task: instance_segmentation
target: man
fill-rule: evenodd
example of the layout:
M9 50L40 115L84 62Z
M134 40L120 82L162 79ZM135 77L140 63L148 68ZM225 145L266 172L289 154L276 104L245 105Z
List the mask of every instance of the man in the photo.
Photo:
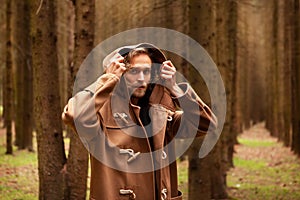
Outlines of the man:
M170 60L167 60L161 50L151 44L143 43L138 45L122 47L113 52L104 59L103 64L106 72L94 83L71 98L66 106L62 115L64 122L71 125L76 131L91 155L91 181L90 186L91 190L90 199L102 200L129 199L154 200L163 199L182 199L181 193L178 191L176 161L174 138L187 138L204 135L210 130L216 126L217 121L214 115L187 83L176 84L176 69Z

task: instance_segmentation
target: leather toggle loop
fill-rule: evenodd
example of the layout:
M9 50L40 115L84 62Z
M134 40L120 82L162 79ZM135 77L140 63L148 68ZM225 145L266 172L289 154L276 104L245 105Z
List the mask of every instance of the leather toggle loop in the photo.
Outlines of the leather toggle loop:
M120 189L119 193L122 195L130 195L130 199L134 200L135 198L136 200L136 195L133 190L129 189Z
M139 154L140 156L140 152L136 152L136 154L133 149L120 149L120 154L129 154L130 157L129 158L127 161L128 163L136 159Z

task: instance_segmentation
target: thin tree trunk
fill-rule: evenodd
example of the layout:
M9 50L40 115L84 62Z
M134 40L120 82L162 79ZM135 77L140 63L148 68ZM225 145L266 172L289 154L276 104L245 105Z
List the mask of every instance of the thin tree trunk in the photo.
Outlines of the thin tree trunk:
M63 199L63 174L61 172L66 161L63 142L61 120L60 121L61 112L59 94L58 63L57 58L56 43L57 39L56 32L56 1L50 0L32 0L31 14L32 24L32 31L31 29L33 46L33 68L34 90L34 109L36 129L38 148L39 191L39 199Z
M278 64L280 67L280 74L281 80L279 81L283 84L280 84L281 92L280 98L282 103L281 107L283 128L282 133L281 132L283 142L286 147L290 146L291 141L290 137L291 129L291 77L291 65L287 63L289 62L287 58L291 56L287 54L287 46L286 44L290 41L286 41L284 37L285 33L285 8L286 0L275 1L277 8L278 15L277 32L277 36L278 43L277 48Z
M23 15L24 13L22 9L24 2L19 2L15 0L11 0L11 8L14 14L12 16L12 50L13 54L12 55L14 71L16 72L14 78L17 80L13 81L16 83L14 88L16 92L15 98L16 96L16 105L15 110L16 108L15 127L15 140L14 144L20 149L23 149L22 145L23 141L23 120L22 120L24 104L23 105L24 83L23 77L24 75L23 60L22 49L23 45L22 42L23 42L22 38L23 32L22 28L24 16Z
M280 101L279 80L280 82L279 76L279 72L280 70L278 64L278 58L277 51L276 47L278 46L277 34L278 35L276 28L278 20L277 18L278 18L276 11L274 13L274 10L276 10L275 0L273 1L268 1L267 4L273 9L269 9L269 10L268 14L272 14L273 17L270 22L271 25L269 30L267 32L272 33L270 50L271 54L270 60L272 64L270 66L273 72L272 80L272 84L271 88L273 92L272 99L272 113L273 125L271 130L271 135L279 138L282 130L281 125L280 105ZM273 14L275 13L276 15Z
M28 0L24 0L25 5L24 6L25 15L24 32L25 37L24 38L24 50L26 58L24 60L24 94L24 108L23 123L24 137L24 141L23 146L29 150L29 151L33 151L33 131L35 123L34 124L33 113L33 76L32 53L32 47L30 37L30 28L32 24L31 25L30 14L31 13L30 6L30 1Z
M13 111L13 95L12 70L12 65L11 44L11 0L7 0L6 3L6 30L7 28L6 37L7 41L6 42L6 74L5 72L6 78L6 85L5 83L6 89L5 87L6 93L6 103L5 107L6 111L5 119L6 131L6 154L12 154L13 152L12 139L12 131Z
M15 62L16 86L15 85L16 97L16 120L15 124L16 136L16 142L15 142L19 149L23 149L27 148L31 151L33 149L32 144L32 104L33 100L32 95L32 81L31 58L30 29L30 16L29 1L27 0L22 1L14 0L12 2L12 9L14 10L13 21L13 28L14 26L13 35L14 35L13 40L12 46L14 54L13 59Z
M235 89L236 71L236 34L237 20L236 16L237 12L236 7L236 2L232 0L228 1L217 1L217 30L218 39L217 46L217 64L220 70L222 76L225 83L226 90L227 110L227 116L222 133L221 137L222 143L221 147L222 149L221 153L222 163L224 170L224 178L226 178L226 171L229 167L233 167L233 160L234 146L236 142L237 132L233 127L235 122L233 121L236 117L236 112L233 108L238 101L232 101L237 97L233 96L236 94L234 90Z
M0 30L2 34L0 34L0 66L6 66L6 40L7 42L6 33L7 30L6 25L6 0L1 0L0 2L2 6L0 8ZM5 96L6 98L5 91L5 67L1 67L0 70L1 74L0 75L0 105L2 110L0 112L0 127L3 128L4 128L4 114Z
M59 77L60 86L61 106L63 107L67 101L69 97L69 77L70 75L69 66L72 65L73 60L74 42L74 19L75 15L74 10L74 6L71 0L67 0L65 1L58 1L58 5L57 20L58 18L57 26L58 42L58 46L57 50L58 52L59 72L60 76Z
M292 124L293 129L292 144L292 149L299 157L300 155L300 111L299 113L300 107L300 70L299 66L300 66L300 17L300 10L299 12L300 7L299 4L300 4L299 0L294 0L292 8L293 15L294 24L293 22L294 33L293 38L294 44L292 54L292 106L293 114L292 118L293 126Z
M73 80L75 80L77 71L78 71L80 66L89 53L92 51L94 43L95 7L95 0L76 0L75 5L75 39L74 62L74 68L71 68L71 76ZM68 159L67 168L68 175L67 180L67 185L68 183L66 194L68 199L74 200L86 198L87 183L88 163L88 153L86 149L83 145L79 137L74 132L71 135L70 147L70 151ZM71 88L72 83L68 84Z
M249 25L247 19L248 14L249 10L243 3L247 0L242 0L244 1L239 2L237 12L238 10L238 29L239 29L237 37L239 42L237 53L237 67L238 71L237 76L237 82L239 83L237 86L237 93L238 99L240 99L238 107L239 113L239 118L238 116L240 132L242 132L247 126L245 122L246 120L247 122L247 117L248 113L246 109L248 107L247 102L247 95L248 91L247 84L247 80L246 71L248 63L248 52L249 38L248 40Z

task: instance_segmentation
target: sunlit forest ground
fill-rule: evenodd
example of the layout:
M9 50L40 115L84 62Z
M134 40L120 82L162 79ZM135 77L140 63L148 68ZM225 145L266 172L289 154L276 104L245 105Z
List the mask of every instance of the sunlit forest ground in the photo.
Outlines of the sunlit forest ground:
M227 181L230 195L236 199L250 200L254 199L283 200L300 200L300 159L291 152L289 148L285 148L282 143L278 143L277 139L270 137L269 132L265 129L263 124L259 124L244 132L237 138L240 144L235 147L236 152L234 160L235 167L228 172Z
M269 136L269 133L263 128L263 124L259 124L239 136L239 140L240 144L236 146L236 152L234 160L235 167L228 172L227 181L230 199L240 199L244 200L251 199L267 199L271 200L275 199L294 200L300 199L300 159L295 156L288 148L284 148L281 143L277 143L277 140ZM25 150L19 151L15 149L13 156L5 155L5 133L3 129L0 130L0 200L10 200L14 199L23 200L31 200L38 199L38 182L37 153L31 153ZM187 169L188 165L188 161L178 162L179 184L180 190L183 191L185 200L187 199L188 186L187 181L188 173Z
M6 150L5 139L6 141L5 132L2 128L0 131L0 200L16 200L14 199L22 200L31 200L38 199L38 173L37 156L36 152L29 152L26 150L22 150L18 151L14 146L14 155L5 155Z

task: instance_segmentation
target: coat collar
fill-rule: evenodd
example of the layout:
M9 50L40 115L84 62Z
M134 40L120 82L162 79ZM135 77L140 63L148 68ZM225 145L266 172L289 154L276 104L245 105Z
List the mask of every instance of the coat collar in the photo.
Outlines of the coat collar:
M139 123L139 117L140 107L136 106L131 103L125 80L121 78L119 82L115 87L110 98L100 110L100 115L101 113L103 123L107 127L116 128L120 128L134 126ZM150 111L149 116L151 115L151 120L155 119L159 119L165 122L167 118L166 114L166 110L175 111L175 105L169 92L166 88L159 84L155 84L148 87L153 87L152 92L150 95L149 100ZM163 116L153 116L158 114ZM152 126L156 126L154 123ZM157 125L158 127L162 125Z

